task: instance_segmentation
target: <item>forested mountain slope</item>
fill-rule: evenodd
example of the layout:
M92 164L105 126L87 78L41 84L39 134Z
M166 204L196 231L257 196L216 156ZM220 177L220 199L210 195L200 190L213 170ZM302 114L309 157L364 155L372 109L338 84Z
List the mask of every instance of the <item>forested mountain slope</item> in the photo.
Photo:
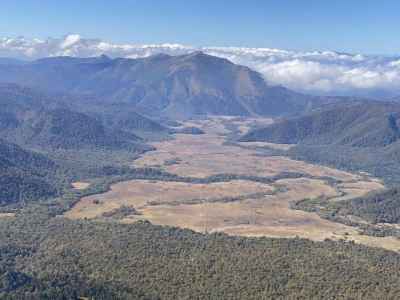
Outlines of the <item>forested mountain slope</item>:
M241 138L242 141L265 141L279 143L321 145L333 144L338 145L344 145L362 147L383 147L394 143L400 139L400 105L391 103L373 102L350 102L330 105L304 116L283 120L264 128L253 130Z
M14 85L8 85L4 84L0 86L0 104L2 107L0 114L0 137L17 144L32 147L64 149L79 148L130 149L139 152L149 149L141 140L141 139L132 133L123 131L114 126L105 127L105 122L100 118L66 108L66 105L56 99L30 89ZM126 123L125 127L129 127L129 122L133 123L132 127L139 127L140 124L147 124L142 120L146 118L136 115L128 115L125 120Z
M44 156L39 154L24 150L16 145L8 143L0 138L0 205L17 203L21 201L34 201L56 195L57 189L54 180L54 178L57 168L56 164Z
M123 117L117 117L111 111L108 120L105 115L89 114L73 110L75 105L65 104L66 98L56 98L35 90L13 84L0 84L0 138L1 142L0 153L0 170L1 174L0 195L0 205L13 204L20 205L27 202L57 196L74 178L104 176L110 173L115 174L119 173L119 166L114 166L115 162L125 156L127 160L145 151L153 149L129 129L160 130L168 133L168 129L151 120L134 113L128 113ZM118 129L118 122L126 122L119 127L127 130Z
M0 222L2 229L0 233L0 296L31 299L78 299L82 297L93 297L97 299L300 299L332 299L340 296L344 299L397 299L400 295L400 282L399 278L400 256L396 253L343 242L315 242L299 239L283 239L230 237L224 234L204 235L187 230L152 225L146 222L131 224L122 224L82 221L74 223L59 217L49 221L31 212L26 218Z

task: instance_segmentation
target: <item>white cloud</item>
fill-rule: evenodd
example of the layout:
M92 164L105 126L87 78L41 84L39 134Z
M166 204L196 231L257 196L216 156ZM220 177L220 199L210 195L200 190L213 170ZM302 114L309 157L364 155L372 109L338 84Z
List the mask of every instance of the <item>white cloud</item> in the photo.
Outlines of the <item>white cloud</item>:
M72 34L65 37L65 38L60 45L61 49L66 49L70 48L74 45L78 43L81 39L81 37L80 36L76 34Z
M50 56L75 56L86 57L104 54L114 57L124 57L135 58L148 56L159 53L174 55L184 54L197 50L201 50L209 54L226 58L236 63L248 66L262 73L268 82L272 84L280 84L301 91L321 93L352 93L373 90L381 90L387 93L396 93L400 91L400 57L371 56L371 55L340 53L328 51L299 52L268 48L218 47L195 47L176 44L155 44L151 45L121 44L111 43L97 39L87 39L75 34L59 38L49 38L45 40L35 39L28 39L21 37L0 39L0 56L32 59Z

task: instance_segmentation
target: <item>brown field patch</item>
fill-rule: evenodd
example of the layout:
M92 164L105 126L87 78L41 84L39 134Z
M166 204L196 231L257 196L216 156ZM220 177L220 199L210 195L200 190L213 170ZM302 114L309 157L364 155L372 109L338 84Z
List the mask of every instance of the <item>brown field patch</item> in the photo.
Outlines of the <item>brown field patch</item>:
M293 160L286 157L274 156L259 156L256 149L244 149L236 146L224 145L225 138L209 134L199 135L186 135L178 134L174 140L152 144L158 149L145 154L134 162L134 167L162 167L165 171L182 176L202 177L202 178L217 174L226 173L260 176L264 177L273 176L283 172L297 172L319 177L330 177L344 181L352 181L361 179L361 175L353 174L327 167L315 165L300 161ZM180 159L180 163L165 166L164 162L177 157Z
M313 226L317 227L326 234L327 228L329 227L331 232L338 227L336 223L323 220L318 215L289 209L289 204L291 201L300 200L304 198L312 198L324 195L329 196L337 195L335 189L327 185L323 181L319 180L300 178L302 179L287 179L277 181L276 185L286 187L286 191L277 193L274 195L268 195L258 199L247 199L226 203L210 203L187 205L188 204L174 205L161 205L151 206L147 205L139 209L142 215L124 219L124 222L134 221L138 219L146 219L156 224L175 226L192 229L198 231L204 231L205 227L209 231L224 231L232 234L236 230L241 231L244 227L267 231L278 226L289 227L296 227L301 231ZM323 224L329 224L329 226L323 226Z
M83 190L89 187L90 185L90 183L84 182L74 182L70 184L72 185L72 187L77 190Z
M266 235L278 231L287 231L282 236L300 235L300 232L306 232L308 238L321 239L331 235L335 231L341 231L342 225L321 219L318 215L290 209L288 204L292 201L323 196L336 196L336 190L321 180L301 178L278 180L275 185L286 188L284 191L254 199L246 199L225 203L214 202L210 203L169 205L170 201L183 201L191 199L211 199L259 193L269 193L275 190L274 186L247 181L239 180L226 183L198 184L170 182L154 182L142 180L125 182L114 185L111 191L103 194L83 198L73 209L66 213L67 218L91 218L100 217L105 212L109 212L125 205L133 206L140 214L124 218L122 222L132 222L141 219L146 219L155 224L176 226L201 231L224 231L231 234L256 235L262 232ZM151 205L155 200L158 205Z
M192 120L184 126L196 126L207 132L202 135L176 134L175 139L152 144L158 149L147 153L133 163L137 167L160 167L166 171L182 176L189 176L201 178L222 173L268 177L285 172L296 172L310 176L336 179L341 183L333 187L323 180L306 178L282 179L270 185L241 180L224 183L200 184L138 180L114 184L109 192L84 198L64 215L69 218L100 218L104 212L109 212L125 206L133 207L140 214L133 214L123 218L120 222L129 223L144 219L156 224L182 227L202 232L222 231L234 235L284 237L293 237L297 236L315 240L332 239L347 239L373 246L378 246L393 250L400 250L400 240L359 235L355 228L320 218L317 214L290 209L290 202L323 196L338 200L342 197L355 197L383 187L382 183L364 174L356 174L294 160L284 157L259 155L257 149L225 145L225 135L229 132L224 125L225 122L237 122L242 126L250 126L251 122L247 123L233 118L212 118L208 120ZM211 199L244 196L231 202L216 202ZM207 199L204 203L194 202L190 203L186 200ZM273 145L267 144L271 147L287 147L284 145ZM250 197L258 193L266 193L258 197ZM346 196L340 196L340 192L346 192ZM257 144L245 146L261 146Z
M251 148L255 148L260 147L270 148L278 150L282 150L286 151L295 146L294 144L280 144L265 142L240 142L239 145Z
M99 217L105 212L109 212L123 206L131 206L140 211L142 207L150 205L153 203L165 203L178 201L185 201L199 199L204 199L206 200L247 195L251 195L257 193L269 193L273 192L275 188L269 185L254 182L239 180L228 182L204 184L198 184L175 182L149 181L147 180L134 180L120 183L113 185L110 191L106 193L82 198L65 216L72 219L81 218L92 218Z
M10 218L15 217L15 213L0 213L0 218Z
M378 191L384 189L384 185L379 181L374 180L370 181L365 181L349 182L345 182L341 184L340 183L337 187L340 191L345 193L343 196L337 197L330 199L332 201L341 201L348 200L364 196L370 192L373 191Z
M231 121L232 124L236 125L241 134L246 134L250 129L258 127L265 127L272 124L274 122L273 119L269 118L245 118L247 119L242 118L238 118Z

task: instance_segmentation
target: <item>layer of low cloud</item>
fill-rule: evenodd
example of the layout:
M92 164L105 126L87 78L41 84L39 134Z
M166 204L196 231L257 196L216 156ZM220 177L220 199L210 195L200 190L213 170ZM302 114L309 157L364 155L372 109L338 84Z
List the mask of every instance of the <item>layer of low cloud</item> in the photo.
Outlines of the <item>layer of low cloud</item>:
M22 37L14 38L0 38L0 57L10 57L28 59L33 59L51 56L68 56L87 57L105 54L111 57L126 57L133 58L144 57L159 53L164 53L172 55L178 55L200 50L212 55L226 58L236 63L248 66L260 72L270 84L277 84L301 91L317 93L334 94L368 94L368 92L377 91L381 94L390 95L400 93L400 56L394 57L339 53L330 51L300 52L266 48L211 47L195 47L176 44L157 44L151 45L121 44L111 43L97 39L89 39L73 34L62 38L34 39L27 39Z

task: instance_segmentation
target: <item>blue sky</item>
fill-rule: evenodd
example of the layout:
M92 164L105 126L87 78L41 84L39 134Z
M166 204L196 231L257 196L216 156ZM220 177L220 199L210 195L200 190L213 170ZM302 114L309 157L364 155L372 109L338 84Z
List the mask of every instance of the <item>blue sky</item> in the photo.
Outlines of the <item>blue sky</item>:
M172 42L200 46L228 46L269 47L299 50L331 50L383 54L400 54L400 39L398 31L400 27L400 0L363 1L355 0L307 0L229 0L145 0L141 1L129 0L112 1L96 0L71 0L65 1L35 0L2 1L0 13L0 36L59 37L69 33L77 33L89 38L99 38L116 42L155 43Z

